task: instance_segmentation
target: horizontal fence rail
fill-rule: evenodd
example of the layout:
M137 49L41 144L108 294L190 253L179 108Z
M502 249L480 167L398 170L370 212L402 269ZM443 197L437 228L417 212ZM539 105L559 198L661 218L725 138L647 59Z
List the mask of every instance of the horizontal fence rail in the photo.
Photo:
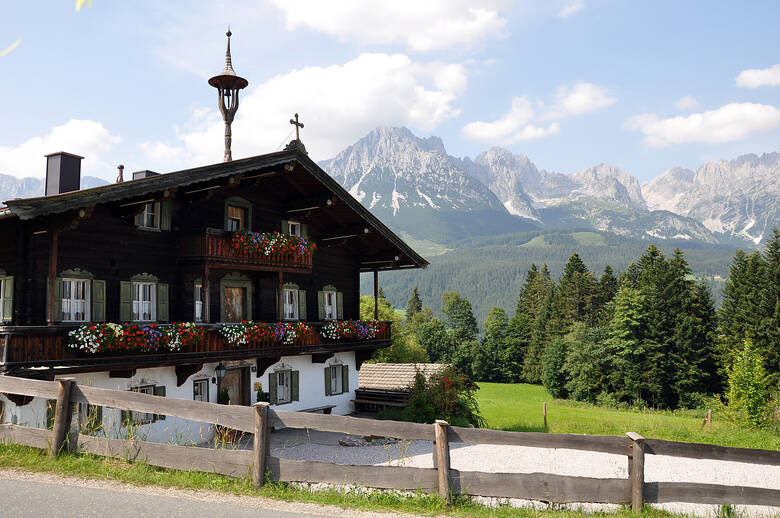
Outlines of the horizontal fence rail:
M57 410L68 415L55 415L55 430L45 430L9 424L0 424L0 441L48 450L55 453L66 447L78 452L147 463L167 468L216 473L237 477L251 476L255 484L262 485L266 474L273 481L364 485L384 489L420 490L441 495L459 494L565 503L585 502L625 504L631 502L635 509L645 502L655 503L682 502L712 504L743 504L780 506L780 490L763 488L680 482L644 482L644 454L780 466L780 452L646 439L632 433L629 437L534 433L451 427L441 420L433 425L307 413L275 411L263 403L250 407L223 405L83 386L69 380L44 381L0 375L0 392L57 400ZM89 436L72 432L75 436L63 437L62 426L70 423L74 402L123 410L175 416L199 422L211 423L254 435L253 450L214 449ZM357 435L413 440L437 441L435 452L442 461L433 468L380 465L348 465L311 461L299 461L273 457L269 453L269 435L274 427L301 428ZM487 473L452 469L449 465L449 446L451 442L581 450L628 456L634 466L628 479L568 476L545 473ZM436 427L444 427L442 435L437 438Z

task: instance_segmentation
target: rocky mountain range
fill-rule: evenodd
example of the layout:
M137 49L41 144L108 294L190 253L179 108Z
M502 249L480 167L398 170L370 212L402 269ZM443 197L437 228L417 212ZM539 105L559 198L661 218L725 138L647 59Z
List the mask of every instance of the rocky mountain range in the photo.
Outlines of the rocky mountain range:
M45 179L29 177L23 178L18 178L10 175L0 174L0 205L3 201L18 198L25 198L43 196L45 191ZM81 178L81 188L84 189L106 185L109 183L97 177L85 176Z
M597 230L640 239L747 245L758 244L772 226L780 225L780 154L749 155L730 161L706 163L695 172L676 167L643 186L631 173L604 163L570 174L542 171L526 156L495 147L472 159L449 156L439 137L419 138L405 128L380 127L320 165L366 206L396 229L415 238L445 243L464 237L525 231L534 228L576 228Z

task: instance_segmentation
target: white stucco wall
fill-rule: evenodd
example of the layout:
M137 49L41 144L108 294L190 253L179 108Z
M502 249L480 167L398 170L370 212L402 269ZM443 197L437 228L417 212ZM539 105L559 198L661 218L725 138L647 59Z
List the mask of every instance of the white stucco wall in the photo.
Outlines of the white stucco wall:
M328 405L336 405L331 413L342 415L352 412L354 408L355 389L358 385L358 373L355 367L355 352L342 352L334 354L323 363L311 363L311 355L282 357L280 361L270 366L262 373L250 372L250 389L252 405L258 401L253 387L257 381L261 381L264 393L269 391L269 374L277 370L287 369L299 371L299 401L271 406L281 411L296 411ZM162 367L137 370L132 378L110 378L108 372L86 373L66 376L75 379L77 384L115 390L125 390L142 385L166 386L166 397L193 400L193 381L199 379L208 379L209 402L217 403L217 385L212 382L217 363L206 363L201 370L188 378L182 385L178 386L174 367ZM171 416L156 422L135 426L128 430L121 425L121 411L103 407L104 432L107 436L118 438L135 438L149 441L182 444L204 443L213 440L214 426ZM46 399L36 397L28 404L19 407L0 394L5 406L1 422L41 428L46 427ZM349 392L331 396L325 396L325 368L336 363L349 366ZM254 360L225 362L227 366L257 366Z

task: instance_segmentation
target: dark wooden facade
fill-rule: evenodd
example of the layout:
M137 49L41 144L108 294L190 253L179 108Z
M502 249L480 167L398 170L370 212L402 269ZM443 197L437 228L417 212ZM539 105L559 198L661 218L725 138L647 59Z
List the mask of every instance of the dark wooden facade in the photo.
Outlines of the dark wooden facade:
M149 275L168 286L167 321L192 321L194 316L194 285L198 279L207 292L204 324L220 322L221 279L239 277L251 285L248 320L279 321L279 289L283 283L293 283L306 292L306 314L300 320L318 321L318 291L331 285L343 294L343 319L359 319L360 272L366 271L423 267L428 264L356 201L301 151L292 150L126 182L121 184L33 199L7 201L8 209L0 212L0 275L13 276L13 315L0 325L0 337L5 336L6 371L10 366L8 352L12 343L22 343L12 336L37 336L41 344L74 328L53 322L49 286L66 271L81 270L96 280L105 281L105 321L122 322L120 311L120 286L137 275ZM260 232L281 231L283 221L295 219L305 225L309 238L319 245L312 257L288 256L248 256L231 249L232 234L225 231L227 203L240 203L248 207L249 230ZM136 215L151 201L163 203L165 222L158 231L141 228L136 224ZM58 346L41 347L39 360L45 360ZM40 330L40 326L62 328L60 333Z

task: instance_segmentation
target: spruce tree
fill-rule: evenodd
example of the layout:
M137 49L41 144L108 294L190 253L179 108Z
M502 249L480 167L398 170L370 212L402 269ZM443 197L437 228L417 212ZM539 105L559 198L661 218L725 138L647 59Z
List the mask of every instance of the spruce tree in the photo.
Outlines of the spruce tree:
M478 328L476 319L470 302L456 291L445 291L442 295L442 310L446 317L445 323L449 329L453 329L455 343L460 344L472 341L476 339L478 334Z
M412 291L412 293L407 303L406 310L406 318L409 320L422 310L422 302L419 295L418 287L415 285Z
M506 340L505 348L502 353L501 366L503 378L508 382L513 383L520 383L523 379L523 363L531 340L532 326L532 321L528 315L524 313L518 313L510 320Z
M616 294L615 301L614 315L609 326L608 352L611 360L610 371L608 375L608 391L616 395L619 400L633 401L641 397L645 379L645 350L642 333L645 324L643 317L646 308L642 293L638 289L627 286L621 286Z
M531 340L523 364L523 376L528 383L540 383L542 371L542 360L544 352L550 337L548 330L552 316L554 299L556 290L554 284L548 288L546 296L537 316L533 322L531 330Z

